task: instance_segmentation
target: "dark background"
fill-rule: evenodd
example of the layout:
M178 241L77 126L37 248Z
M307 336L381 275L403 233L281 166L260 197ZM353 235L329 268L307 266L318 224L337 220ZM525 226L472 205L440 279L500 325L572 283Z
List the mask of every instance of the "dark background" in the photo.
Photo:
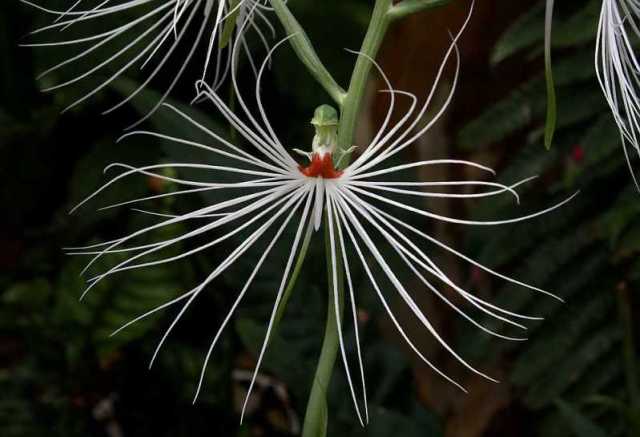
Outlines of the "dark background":
M541 59L544 11L542 2L479 1L470 26L460 44L463 57L461 84L446 118L402 158L454 157L474 160L499 168L498 181L509 183L535 174L541 177L522 188L522 205L510 201L433 201L420 206L466 218L507 218L548 207L580 189L582 194L559 212L517 225L486 229L448 226L409 216L407 220L499 271L560 295L565 304L502 282L447 256L437 254L439 263L464 287L515 311L547 317L530 325L528 343L514 344L487 337L435 301L416 280L410 287L434 324L465 358L502 381L499 385L488 383L462 369L409 320L414 337L426 354L471 390L465 396L420 363L392 330L361 271L356 274L372 419L365 431L358 426L340 364L329 391L329 436L609 436L638 435L638 389L634 339L640 251L640 199L626 167L618 135L595 78L593 52L600 1L559 2L554 29L554 60L559 102L558 132L550 152L542 146L545 92ZM270 347L244 426L239 427L239 411L247 388L244 372L253 370L287 248L280 247L227 330L209 365L204 391L195 407L191 401L210 338L227 312L255 259L248 256L222 276L188 313L165 346L152 370L146 369L156 344L176 313L170 310L114 337L108 335L121 324L191 288L222 258L223 249L185 261L109 279L78 303L85 285L80 273L84 260L64 254L63 247L96 244L153 221L125 208L95 212L101 206L130 198L167 192L174 188L155 179L130 178L71 216L68 211L106 180L101 170L112 161L137 165L210 159L162 141L138 136L116 143L125 128L153 106L176 72L167 67L136 99L111 115L100 115L146 76L135 68L83 104L65 113L61 110L102 82L117 66L111 65L88 79L47 94L38 90L76 76L96 63L102 53L36 81L36 75L75 53L72 48L24 48L17 45L88 34L86 27L26 36L29 31L50 23L53 17L13 0L4 2L0 15L0 225L0 435L5 436L290 436L302 419L322 338L326 308L326 284L321 235L317 235L284 320ZM449 40L447 30L460 27L470 3L453 0L449 6L403 20L391 28L378 59L396 87L425 97ZM370 1L291 0L291 7L313 40L321 57L340 83L345 84L354 60L343 48L358 49L370 13ZM275 55L273 71L264 79L265 102L280 138L291 147L308 148L312 134L308 123L314 108L328 100L286 46ZM359 125L358 144L366 144L385 115L386 98L375 93L381 82L374 78ZM194 129L161 109L143 127L196 140ZM188 105L200 65L195 61L171 96L172 104ZM152 206L168 213L183 213L208 201L197 196L184 203L161 201ZM226 136L228 129L209 103L190 110ZM450 179L469 176L453 169L436 175ZM253 90L250 68L242 68L242 79ZM63 10L69 3L57 0L45 6ZM258 59L265 54L253 40ZM432 173L409 175L429 180ZM104 19L105 30L115 23ZM402 317L403 306L393 306Z

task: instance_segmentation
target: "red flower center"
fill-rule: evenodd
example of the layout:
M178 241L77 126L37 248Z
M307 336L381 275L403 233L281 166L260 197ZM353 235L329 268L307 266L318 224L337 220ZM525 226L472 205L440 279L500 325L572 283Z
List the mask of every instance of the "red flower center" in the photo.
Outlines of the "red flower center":
M306 166L299 166L299 169L303 175L310 177L321 177L325 179L335 179L340 177L344 172L336 169L335 168L333 162L332 154L328 153L321 155L314 153L311 160L310 164Z

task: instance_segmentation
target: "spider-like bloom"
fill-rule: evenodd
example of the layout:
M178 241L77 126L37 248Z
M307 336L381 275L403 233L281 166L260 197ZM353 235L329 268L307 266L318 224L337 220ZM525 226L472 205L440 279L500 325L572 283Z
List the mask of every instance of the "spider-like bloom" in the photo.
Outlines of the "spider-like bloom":
M508 277L468 257L404 220L404 215L411 214L434 220L464 225L494 226L531 219L559 207L566 202L526 216L501 221L471 221L440 215L395 198L435 198L458 199L482 198L506 194L519 198L515 188L530 178L510 186L481 180L399 182L387 179L390 175L416 168L445 165L466 166L493 174L492 169L469 161L446 159L390 164L390 160L409 147L439 120L452 99L459 72L458 34L444 57L436 80L423 104L412 94L394 89L376 64L385 81L390 104L385 120L376 135L357 158L343 169L336 168L337 114L326 106L319 107L313 120L317 130L311 151L307 153L310 162L298 163L276 135L261 101L260 84L267 61L259 69L255 93L259 114L253 114L239 91L237 98L244 115L236 115L215 92L203 85L202 91L255 151L250 153L224 139L176 108L169 106L177 115L210 135L213 146L149 131L132 132L126 135L142 134L205 150L239 164L222 166L199 163L172 163L136 167L115 164L125 170L87 198L82 204L119 180L134 175L152 176L184 186L183 190L123 202L116 206L135 204L167 196L178 196L209 191L229 192L229 198L179 216L164 216L160 222L111 241L73 250L73 254L94 255L90 264L110 253L130 254L127 259L91 279L85 294L101 280L122 272L170 263L215 247L252 227L256 228L196 287L127 323L123 329L163 309L180 304L181 309L162 337L152 358L152 364L166 339L184 314L213 281L260 241L259 258L213 339L205 359L196 395L200 392L207 364L222 333L277 243L290 245L265 336L249 388L251 392L264 356L295 260L307 240L324 220L329 239L331 271L330 287L335 307L340 350L353 403L361 424L368 421L366 386L358 329L356 296L352 273L354 267L362 269L394 326L411 349L438 374L464 391L462 386L436 367L415 345L389 304L393 294L397 294L427 331L457 360L471 371L490 380L495 380L469 364L446 342L420 308L388 260L395 256L427 288L459 315L488 334L508 340L520 341L525 339L496 333L469 315L444 292L443 288L451 290L478 312L524 330L523 321L539 319L516 313L488 302L460 286L437 265L432 255L420 247L422 243L430 244L504 281L552 296L548 292ZM346 301L355 332L358 376L353 378L343 335L338 262L343 265L346 282ZM448 62L453 56L456 60L456 72L452 88L443 105L427 123L423 123ZM160 229L194 220L205 222L195 229L165 241L143 244L136 242ZM229 227L207 242L180 254L149 259L178 245ZM166 168L193 169L212 172L206 181L167 176L162 173ZM410 106L395 125L391 123L397 97L410 99ZM461 187L482 187L481 193L446 193L438 190ZM288 227L296 229L290 239L282 236ZM386 279L383 285L375 271L381 271ZM238 177L238 182L228 182L228 174Z
M231 46L239 45L247 52L249 63L255 68L246 38L247 32L253 28L268 51L270 46L262 27L266 27L272 35L275 31L266 14L270 9L266 0L73 0L73 4L65 11L51 10L27 0L21 1L57 17L53 23L33 31L32 35L46 34L50 35L64 31L76 30L85 36L68 39L26 44L31 47L80 47L76 54L44 71L39 79L63 69L74 72L72 78L44 89L50 91L76 84L92 76L100 76L98 85L65 109L70 109L93 96L113 82L127 71L137 66L141 70L149 70L141 84L127 98L104 112L108 113L120 107L136 96L160 74L166 75L170 81L162 96L149 114L157 109L180 81L194 58L201 57L202 67L201 80L210 83L215 90L229 74ZM103 29L109 23L111 28Z
M635 50L640 38L640 0L603 0L598 29L595 62L597 76L620 132L626 159L637 187L640 188L631 163L628 147L632 147L636 153L640 153L640 97L638 93L640 86L640 66Z

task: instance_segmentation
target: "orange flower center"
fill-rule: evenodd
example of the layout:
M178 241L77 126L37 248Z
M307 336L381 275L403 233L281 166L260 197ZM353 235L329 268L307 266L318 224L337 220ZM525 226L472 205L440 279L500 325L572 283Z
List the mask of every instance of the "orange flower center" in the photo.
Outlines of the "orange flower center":
M328 153L321 155L317 153L313 153L310 165L304 166L300 165L299 168L302 174L308 177L321 177L325 179L335 179L340 177L343 173L343 171L338 170L334 167L332 154Z

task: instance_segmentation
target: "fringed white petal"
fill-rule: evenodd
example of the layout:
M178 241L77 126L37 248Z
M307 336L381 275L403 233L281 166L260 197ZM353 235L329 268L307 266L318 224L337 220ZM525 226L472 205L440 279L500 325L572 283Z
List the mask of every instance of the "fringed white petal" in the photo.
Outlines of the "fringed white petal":
M204 379L207 364L220 336L246 293L265 260L279 239L289 223L299 204L299 202L290 212L262 255L256 264L256 266L250 275L245 284L220 327L215 336L206 355L194 399L195 402L201 390ZM312 197L312 192L307 188L305 195L306 199L304 198L305 203L302 215L298 229L300 230L306 225L309 212L309 207ZM298 233L293 244L293 251L297 251ZM255 372L257 375L259 364ZM249 390L247 397L251 394Z
M29 0L20 0L26 4L55 17L54 23L30 32L34 36L51 35L55 31L66 31L71 25L88 35L66 40L55 37L53 41L35 42L23 45L33 47L66 47L87 45L83 50L44 71L40 78L67 67L68 71L81 70L76 67L99 49L109 54L92 66L69 79L56 84L43 91L51 91L78 83L109 70L114 65L119 65L88 92L69 105L66 110L75 107L93 96L137 65L141 71L151 64L155 64L136 89L117 104L104 112L108 113L121 107L135 97L163 71L172 70L172 79L152 109L136 125L155 112L182 79L187 68L195 58L199 50L203 52L201 81L209 81L214 88L218 88L224 80L232 62L230 51L218 43L228 19L236 20L231 36L231 47L236 45L248 48L246 41L249 30L254 31L267 51L271 44L262 29L265 24L270 34L274 29L265 13L271 9L266 6L266 0L241 0L231 7L228 0L130 0L117 2L105 0L86 7L82 0L75 1L68 9L59 11L44 7ZM128 21L108 31L94 34L91 29L91 24L115 18L126 17ZM210 78L208 72L215 63L215 77ZM259 24L254 18L259 16Z
M152 366L161 348L173 329L177 324L188 308L209 283L222 273L257 242L279 217L296 205L299 205L303 197L307 190L298 190L283 207L239 246L199 285L166 331L159 343L150 362L150 367ZM256 374L270 333L273 315L267 334L256 372ZM282 286L274 307L277 308L282 292ZM296 251L295 242L291 257L293 257ZM296 237L296 243L299 239L299 233ZM255 374L251 386L252 388L255 378ZM291 262L287 266L287 273ZM285 282L287 274L283 280Z
M337 243L336 238L336 231L334 221L337 217L334 209L335 207L333 195L334 188L332 183L327 182L326 203L328 221L327 226L329 233L329 237L331 272L330 288L331 286L334 302L334 306L340 351L344 366L348 384L357 416L361 425L364 425L351 375L350 368L346 353L342 329L342 323L341 321L342 315L340 293L339 289L343 286L339 283Z
M351 218L347 216L343 208L339 207L337 211L343 226L349 236L352 245L356 251L369 280L389 317L400 334L407 344L420 358L424 362L433 370L445 379L466 393L466 389L443 372L427 359L420 351L411 340L399 322L389 306L388 302L380 288L369 266L369 262L364 255L352 228L356 226L351 222Z
M404 286L379 250L377 246L353 211L356 206L352 203L346 201L338 195L336 198L338 203L358 235L368 248L370 253L400 296L415 316L440 344L445 349L458 361L472 372L494 382L498 382L495 379L476 369L468 363L460 356L456 352L436 330L408 292Z
M357 308L355 295L350 266L343 234L341 218L337 212L337 208L335 200L330 196L328 202L331 202L334 213L335 223L339 240L337 243L341 250L342 262L349 292L349 299L351 308L351 312L354 329L356 349L360 374L364 410L365 412L365 423L369 424L368 400L362 354L360 342L359 325L359 321L357 313ZM354 401L357 406L357 401Z
M555 297L550 293L501 274L479 263L405 222L401 214L415 214L437 221L463 225L494 226L530 220L556 210L574 197L540 211L507 220L476 221L445 216L396 200L400 196L455 199L475 199L508 194L520 201L516 188L534 178L525 179L510 185L482 180L424 181L395 182L384 179L395 173L432 165L457 165L495 175L491 167L461 159L438 159L385 166L381 165L413 143L441 117L452 100L460 72L460 57L457 44L470 18L470 13L460 31L454 35L424 104L419 107L416 95L395 89L378 64L369 58L384 80L390 103L382 125L361 155L340 175L332 179L304 176L293 158L273 129L261 98L261 83L273 53L287 38L275 45L260 64L247 55L256 75L255 102L246 102L238 82L237 69L240 54L248 50L242 37L230 40L226 59L216 65L213 83L203 80L197 84L197 101L209 99L250 147L248 151L224 139L176 108L169 106L177 115L211 137L212 145L152 132L140 131L129 133L150 136L207 151L232 161L230 165L209 165L201 163L171 163L136 167L123 164L111 165L124 170L82 201L78 207L125 177L139 175L161 179L180 187L180 191L152 195L123 201L109 207L135 205L138 212L160 218L160 222L143 228L126 236L101 243L69 249L72 253L93 256L85 270L108 254L121 253L131 256L91 279L84 295L101 280L124 271L161 265L189 257L226 241L252 225L257 228L224 259L198 286L174 299L151 310L123 325L116 333L155 313L180 303L182 307L162 337L151 359L152 364L169 335L191 305L210 283L275 228L274 234L236 298L212 340L204 361L194 401L202 390L207 364L222 333L245 296L267 257L297 212L302 212L274 302L265 336L242 410L242 418L267 349L295 257L299 254L302 233L310 234L321 227L323 217L327 217L331 275L330 296L334 303L340 352L356 414L363 425L369 421L365 375L358 325L356 298L347 246L353 248L381 304L405 342L427 365L449 382L464 391L464 387L435 366L415 345L389 305L389 299L372 269L370 258L416 319L453 358L472 372L492 381L496 380L466 362L436 329L392 268L387 256L397 256L423 285L460 316L487 334L507 340L520 341L525 339L496 332L466 313L463 307L446 296L441 287L448 288L480 314L518 328L525 329L524 321L541 319L502 308L467 291L446 274L420 246L420 242L429 243L504 281ZM172 0L158 14L165 28L139 57L167 43L175 47L201 4L223 21L236 12L211 0ZM155 212L140 206L148 200L199 193L208 190L223 190L231 198L184 214ZM342 302L340 298L342 272L346 279L350 312L354 327L359 381L352 377L347 347L343 337ZM251 0L242 0L236 35L243 35L260 20L266 21L267 4ZM445 101L431 120L424 120L444 76L445 67L453 55L456 60L455 78ZM107 6L105 1L103 10L52 12L61 18L50 30L120 11L117 6ZM179 253L161 257L161 251L226 226L232 228L210 241ZM163 241L149 243L143 239L155 230L187 222L196 224L193 229ZM241 112L237 115L216 92L217 80L230 76ZM169 176L162 173L167 167L212 172L214 182L194 180L194 176ZM395 125L391 125L398 96L410 98L410 106ZM65 44L101 41L130 30L122 27L83 41L69 40ZM440 192L435 189L484 188L481 192ZM220 171L238 177L238 182L218 181ZM127 7L143 4L150 0L130 0ZM206 59L213 58L213 46L210 38ZM251 114L255 103L259 114ZM218 61L224 57L218 50Z
M241 416L241 424L243 420L251 393L269 342L271 333L273 329L276 316L289 276L294 259L297 254L300 241L305 222L302 219L297 230L288 260L286 265L278 292L276 297L263 343L249 387L242 409ZM305 187L305 194L310 194L311 187L308 183ZM306 219L309 203L308 201L305 206L305 211L303 215Z
M603 0L597 35L595 57L595 67L598 79L621 135L626 160L637 188L640 190L640 185L637 179L628 148L633 148L636 154L640 154L640 65L635 51L640 35L640 3L636 0Z
M290 200L296 193L297 186L291 185L280 186L274 192L238 211L225 216L197 229L177 237L158 243L136 247L132 250L141 250L143 251L119 263L104 273L89 279L90 284L83 293L81 299L98 283L106 277L119 272L162 264L184 258L216 245L236 234L286 201ZM172 257L138 264L131 264L136 260L155 253L172 245L197 236L248 216L250 219L238 225L231 231L215 240L197 248ZM113 253L113 249L134 236L142 235L142 231L138 231L101 251L88 265L85 270L106 253ZM165 222L184 221L188 214ZM164 226L160 224L146 229L150 229Z

